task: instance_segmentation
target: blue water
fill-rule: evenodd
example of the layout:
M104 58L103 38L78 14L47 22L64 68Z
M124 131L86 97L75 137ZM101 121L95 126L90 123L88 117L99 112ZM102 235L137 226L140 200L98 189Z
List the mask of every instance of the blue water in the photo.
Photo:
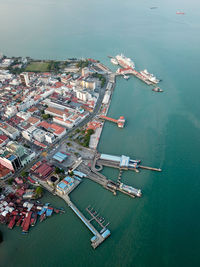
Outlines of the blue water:
M109 112L109 116L117 117L123 114L127 120L126 127L122 130L106 122L99 145L99 151L118 155L123 154L143 160L144 165L163 168L162 174L143 170L138 174L130 172L123 173L122 181L142 189L143 195L141 199L131 199L121 194L115 196L98 185L90 181L84 181L72 194L72 199L82 211L90 204L96 207L110 222L111 237L94 252L90 245L91 234L73 213L67 208L66 214L54 216L37 226L25 237L21 235L19 229L11 231L0 225L6 240L0 247L0 266L132 266L136 267L167 266L199 266L199 246L200 238L199 221L200 183L199 179L200 123L199 117L200 111L199 101L200 95L199 85L200 39L200 20L199 15L200 3L194 0L190 1L171 0L167 1L122 1L116 0L104 1L81 0L72 1L56 0L30 1L0 0L0 50L10 56L15 55L30 56L36 58L47 58L64 59L70 57L92 57L100 60L112 68L107 55L115 55L122 52L133 59L138 70L146 68L164 81L159 86L166 91L162 94L155 94L144 84L135 78L126 81L122 78L118 78ZM47 194L46 199L57 206L65 206L62 201ZM116 179L118 171L107 168L103 172L109 178ZM185 11L185 15L176 15L177 10ZM150 6L157 6L157 9L151 10Z

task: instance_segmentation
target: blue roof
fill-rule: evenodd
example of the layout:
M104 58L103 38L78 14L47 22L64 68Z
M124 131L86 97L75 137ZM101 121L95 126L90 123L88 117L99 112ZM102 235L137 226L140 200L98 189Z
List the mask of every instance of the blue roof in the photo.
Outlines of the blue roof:
M109 230L107 229L102 235L103 238L105 238L109 236L111 234Z
M130 158L126 156L122 155L120 159L120 166L124 167L123 166L129 167L127 166L129 166L129 162Z
M11 161L17 158L16 157L15 155L11 155L11 156L7 159Z
M74 174L82 178L87 176L86 175L86 174L83 173L75 170L74 171L73 170Z
M64 159L68 158L67 157L67 155L60 152L57 152L55 155Z
M120 162L120 157L118 156L111 155L105 154L101 154L100 159L105 160L115 161Z
M68 156L60 152L58 152L53 156L53 160L54 159L60 162L64 161Z
M73 182L73 178L72 178L68 176L63 179L68 182L68 183Z
M57 185L62 189L66 189L64 188L68 187L66 183L62 182Z

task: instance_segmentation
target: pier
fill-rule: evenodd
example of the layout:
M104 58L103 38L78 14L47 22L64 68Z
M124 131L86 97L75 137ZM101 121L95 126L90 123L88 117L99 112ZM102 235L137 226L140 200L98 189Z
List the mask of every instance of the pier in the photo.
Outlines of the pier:
M96 155L93 162L93 167L97 172L98 170L99 169L95 167L96 165L98 166L100 170L102 170L102 166L117 168L121 171L122 170L132 170L136 172L139 172L139 168L149 170L160 172L163 170L159 168L157 168L145 166L140 165L141 160L136 160L130 159L130 157L122 155L121 157L112 155L104 154L96 154ZM121 177L121 174L119 174L119 177Z
M104 229L102 229L101 233L98 232L95 227L91 224L91 220L88 220L83 214L75 205L70 199L68 195L61 195L57 193L56 194L64 200L72 210L79 218L92 233L94 235L91 239L91 245L94 249L98 247L102 242L104 242L107 237L111 234L109 230L108 230L105 225Z
M145 166L139 165L138 167L142 169L150 170L160 172L163 170L160 168L156 168Z
M125 118L123 116L119 116L121 117L117 120L103 115L100 115L99 117L100 119L109 121L113 122L117 124L119 128L123 128L125 123Z
M151 82L145 77L140 73L134 69L130 67L126 67L128 68L120 68L117 70L117 74L119 75L123 75L123 76L127 74L129 75L133 75L148 85L153 85L153 83Z

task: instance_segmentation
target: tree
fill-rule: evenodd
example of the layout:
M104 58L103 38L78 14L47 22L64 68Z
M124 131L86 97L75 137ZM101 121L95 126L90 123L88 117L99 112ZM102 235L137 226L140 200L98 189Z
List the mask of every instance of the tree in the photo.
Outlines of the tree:
M69 176L73 176L74 174L73 170L72 172L71 170L69 173Z
M28 176L28 172L24 171L22 171L21 174L22 177L27 177Z
M50 114L43 114L42 117L45 121L46 120L50 118L51 117Z
M8 180L8 184L11 185L12 185L12 184L14 180L13 178L9 178Z
M42 187L38 186L35 191L36 195L39 197L41 197L43 192L43 191Z
M60 174L62 171L63 170L58 167L55 168L55 173L58 174Z

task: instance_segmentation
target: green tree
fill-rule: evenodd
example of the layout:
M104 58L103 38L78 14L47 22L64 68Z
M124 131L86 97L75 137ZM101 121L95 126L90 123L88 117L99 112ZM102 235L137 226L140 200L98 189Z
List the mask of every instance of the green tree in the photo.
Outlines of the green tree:
M50 115L48 114L43 114L42 117L45 121L46 120L50 118Z
M27 177L28 176L28 172L24 171L22 171L21 174L22 177Z
M38 186L35 191L36 195L39 197L41 197L43 192L43 191L42 187Z
M74 174L73 170L72 172L71 170L69 173L69 177L70 175L72 177Z
M9 178L8 180L8 184L11 185L12 185L12 184L14 180L13 178Z
M55 173L58 174L60 174L61 173L61 169L58 167L55 168Z

